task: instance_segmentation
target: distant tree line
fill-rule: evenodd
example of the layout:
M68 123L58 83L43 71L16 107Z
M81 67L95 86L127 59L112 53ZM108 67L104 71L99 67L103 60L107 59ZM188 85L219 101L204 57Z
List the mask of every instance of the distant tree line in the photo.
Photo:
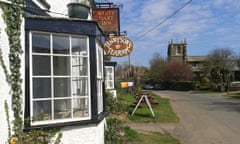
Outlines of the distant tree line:
M143 84L149 84L153 85L160 84L169 87L170 85L174 85L178 83L184 84L185 87L187 82L195 82L191 84L199 85L202 84L208 86L212 84L216 84L225 85L225 88L228 89L229 83L234 80L240 80L240 55L235 53L231 49L227 48L216 48L207 55L206 60L203 65L201 77L195 80L191 67L186 63L174 61L169 61L158 53L154 53L152 57L149 62L149 67L139 66L135 66L127 64L117 65L117 79L124 81L134 81L139 87ZM233 74L233 71L238 71L238 72Z

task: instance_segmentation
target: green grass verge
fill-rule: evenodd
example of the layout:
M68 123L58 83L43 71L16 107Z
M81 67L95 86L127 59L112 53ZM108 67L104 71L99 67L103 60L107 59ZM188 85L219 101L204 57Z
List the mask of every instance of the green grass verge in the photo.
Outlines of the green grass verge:
M179 140L176 139L169 135L163 135L160 133L150 133L150 135L148 134L141 134L141 138L143 139L142 143L138 143L141 144L180 144Z
M127 138L127 139L128 140L123 143L132 144L180 144L179 140L176 139L169 135L164 135L160 133L156 133L152 132L146 134L138 133L137 132L133 130L128 127L126 127L125 130L125 134Z
M199 90L197 91L191 91L191 93L196 94L214 94L212 95L217 94L222 94L223 92L214 91L208 90Z
M139 106L133 116L131 114L135 107L133 105L132 107L134 100L135 102L135 94L131 94L127 93L129 94L124 94L122 98L129 107L128 108L128 118L133 122L145 122L143 123L152 122L160 122L165 123L178 122L179 120L179 119L174 112L170 104L170 100L166 98L162 98L152 93L153 98L160 104L156 105L152 105L153 110L155 114L155 117L152 116L152 114L147 105L145 105Z
M140 137L139 133L138 133L134 130L127 126L126 128L125 126L124 133L125 131L125 135L126 137L128 142L136 142L141 141L141 137Z
M240 99L240 93L230 93L225 96L232 98Z

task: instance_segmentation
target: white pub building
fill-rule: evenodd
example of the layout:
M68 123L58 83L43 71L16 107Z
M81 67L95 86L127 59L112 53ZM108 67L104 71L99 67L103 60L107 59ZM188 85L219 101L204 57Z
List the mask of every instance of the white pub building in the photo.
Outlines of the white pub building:
M25 4L18 6L24 8L24 14L22 18L20 39L21 43L22 52L20 56L20 61L16 61L21 65L20 69L21 86L20 105L22 109L21 117L23 122L23 130L26 131L37 129L44 129L59 128L62 135L61 142L64 144L104 144L104 138L105 108L104 95L104 75L103 46L105 39L102 31L97 22L92 20L91 10L94 5L94 0L89 0L85 6L88 12L84 15L78 7L86 0L25 0ZM4 10L0 6L0 41L1 57L5 66L0 66L0 79L1 83L0 90L0 131L0 144L8 144L9 132L8 116L6 114L5 102L9 105L9 120L11 123L15 118L12 103L11 85L7 82L6 71L10 71L11 64L9 58L11 46L14 42L10 42L6 31L7 25L3 18ZM0 5L19 5L13 0L0 0ZM12 127L12 122L9 126Z

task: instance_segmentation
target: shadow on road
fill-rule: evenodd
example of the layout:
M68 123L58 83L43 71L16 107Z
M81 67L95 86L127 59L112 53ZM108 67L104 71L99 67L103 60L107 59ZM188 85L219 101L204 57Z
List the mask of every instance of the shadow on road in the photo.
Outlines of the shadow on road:
M240 112L240 103L227 101L218 101L214 102L211 102L210 105L211 107L207 110L215 111L213 110L218 110L233 111Z

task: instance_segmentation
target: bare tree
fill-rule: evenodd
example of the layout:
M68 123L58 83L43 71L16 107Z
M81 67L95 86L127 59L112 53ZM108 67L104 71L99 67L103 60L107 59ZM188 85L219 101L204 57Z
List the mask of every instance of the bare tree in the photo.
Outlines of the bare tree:
M226 48L219 48L215 49L208 55L207 60L205 64L205 71L210 77L213 83L220 83L223 85L224 83L228 84L230 81L231 77L231 73L236 65L235 61L236 59L234 52L230 49Z
M148 69L147 68L143 66L139 66L129 65L126 63L122 64L118 64L116 70L116 74L117 80L124 81L130 81L135 82L137 86L140 86L141 82L147 79L146 77L148 72Z
M162 57L161 56L159 53L155 53L154 52L153 57L150 61L150 76L152 80L152 83L161 83L163 81L164 75L164 68L166 64L166 60Z
M192 80L193 76L193 73L190 67L186 64L181 62L173 61L171 62L169 62L166 66L164 72L165 77L164 78L166 82L170 82L172 83L182 81L187 81Z
M237 65L240 69L240 53L239 53L236 60Z

